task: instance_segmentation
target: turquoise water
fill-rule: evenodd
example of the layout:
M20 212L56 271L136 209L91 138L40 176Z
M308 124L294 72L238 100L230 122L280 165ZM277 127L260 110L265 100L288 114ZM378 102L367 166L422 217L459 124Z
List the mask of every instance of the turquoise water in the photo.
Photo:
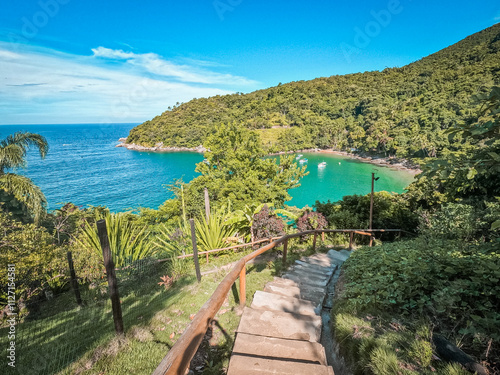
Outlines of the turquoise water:
M196 176L194 170L195 164L203 160L203 155L196 153L166 153L138 152L116 147L119 138L127 136L129 131L138 124L80 124L76 125L0 125L0 140L17 131L28 131L41 134L47 138L50 148L49 155L42 161L34 151L29 153L27 168L16 171L29 177L42 189L48 200L50 210L57 209L63 202L72 202L80 206L95 205L105 205L113 211L119 211L145 207L156 208L173 195L164 187L180 177L187 182ZM407 173L379 167L334 155L313 153L303 155L309 159L308 169L311 173L302 180L302 186L289 192L293 198L288 204L300 207L313 205L316 200L325 201L329 199L335 201L349 194L367 194L371 187L371 172L375 170L380 178L375 185L376 192L382 190L401 192L414 177ZM318 171L317 164L322 161L327 161L327 168Z
M339 201L344 195L359 194L368 194L371 190L371 173L375 171L376 177L380 177L375 183L374 191L386 191L400 193L413 181L413 175L409 173L358 161L344 156L322 153L304 153L303 158L308 158L307 169L310 173L302 179L300 187L291 191L292 199L288 204L293 206L302 207L306 205L311 206L317 200L322 201ZM325 161L328 165L324 168L318 168L318 164Z

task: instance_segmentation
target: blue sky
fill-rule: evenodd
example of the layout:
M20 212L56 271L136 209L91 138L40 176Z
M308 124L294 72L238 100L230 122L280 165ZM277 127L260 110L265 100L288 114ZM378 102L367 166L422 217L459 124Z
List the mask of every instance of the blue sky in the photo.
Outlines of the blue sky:
M168 106L194 98L237 92L249 92L287 82L405 65L439 50L500 21L500 3L496 1L436 1L414 0L353 1L191 0L176 1L162 0L125 1L69 0L2 0L0 18L0 124L116 122L142 122L162 113Z

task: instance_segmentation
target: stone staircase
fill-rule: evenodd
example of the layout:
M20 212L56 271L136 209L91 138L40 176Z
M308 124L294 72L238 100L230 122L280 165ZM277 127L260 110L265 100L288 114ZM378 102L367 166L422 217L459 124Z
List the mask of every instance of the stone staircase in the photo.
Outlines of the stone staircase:
M316 254L298 261L280 278L266 284L264 291L256 291L250 308L245 307L237 332L227 374L232 375L268 374L281 375L334 375L333 369L328 365L326 353L321 341L322 322L321 313L324 303L329 303L331 298L326 298L328 285L334 273L349 256L350 252L346 250L331 250L326 254Z

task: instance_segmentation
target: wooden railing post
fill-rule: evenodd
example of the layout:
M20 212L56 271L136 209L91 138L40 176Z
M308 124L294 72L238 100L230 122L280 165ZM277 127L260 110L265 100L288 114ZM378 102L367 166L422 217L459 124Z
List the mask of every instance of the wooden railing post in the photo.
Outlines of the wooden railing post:
M112 257L106 225L106 221L104 220L97 221L98 234L103 253L104 263L106 270L108 284L110 297L112 304L112 309L115 328L116 333L120 335L124 333L124 329L121 306L119 297L118 288L115 271L115 266Z
M317 236L317 232L314 232L313 243L313 251L317 250L316 249Z
M349 232L350 239L349 242L349 250L352 250L353 244L353 238L354 232L350 231L352 232Z
M372 235L370 235L370 239L369 246L372 247L374 236Z
M79 285L76 276L73 263L72 256L72 252L68 250L67 254L68 264L70 272L71 281L71 285L75 295L77 304L80 306L84 305L83 304L80 293L79 289Z
M326 242L325 241L325 232L322 232L321 235L322 239L322 243Z
M246 265L245 265L240 272L239 278L240 294L240 306L243 307L246 305Z
M201 275L199 263L197 246L196 241L196 235L195 230L194 219L190 219L191 235L193 250L193 258L195 266L196 274L198 282L201 282Z
M204 188L205 207L206 219L207 223L208 223L210 216L210 202L208 190L207 188Z
M284 266L286 266L287 258L288 243L288 239L287 238L284 242L283 255L282 262Z

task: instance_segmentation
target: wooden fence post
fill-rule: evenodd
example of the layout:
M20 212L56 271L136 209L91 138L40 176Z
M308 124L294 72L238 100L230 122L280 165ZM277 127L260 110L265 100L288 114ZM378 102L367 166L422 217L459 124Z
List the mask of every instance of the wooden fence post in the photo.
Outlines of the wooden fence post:
M353 237L354 233L352 231L350 232L349 233L350 238L349 243L349 250L352 250L353 244Z
M208 189L206 188L204 188L205 207L206 217L207 223L208 223L210 215L210 202L209 198Z
M286 266L287 258L288 243L288 239L287 238L284 242L283 252L283 256L282 261L283 265Z
M321 233L322 239L323 244L325 241L325 232L323 232Z
M244 307L246 303L246 266L245 264L240 272L239 278L240 294L240 307Z
M72 257L72 252L68 250L67 255L68 263L70 272L71 282L72 288L75 294L77 304L80 306L84 305L83 304L80 293L78 283L75 272Z
M124 333L122 313L118 290L118 288L115 271L115 266L112 257L105 220L98 220L97 225L99 238L102 249L107 278L112 306L113 316L116 333L120 335Z
M317 236L317 232L314 232L313 245L313 251L317 250L316 249Z
M372 235L370 235L370 239L369 246L372 247L374 236Z
M191 235L193 250L193 256L196 272L196 274L198 282L201 282L201 276L199 263L197 246L196 241L196 235L195 230L194 219L190 219Z

